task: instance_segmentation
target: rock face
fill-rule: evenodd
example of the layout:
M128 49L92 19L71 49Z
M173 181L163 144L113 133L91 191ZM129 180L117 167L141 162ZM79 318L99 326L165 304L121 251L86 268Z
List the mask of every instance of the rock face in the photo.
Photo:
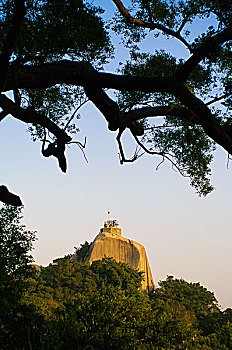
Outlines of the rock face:
M147 292L153 289L154 285L151 272L146 254L144 247L140 244L132 240L125 238L121 236L121 229L117 227L118 225L117 220L108 220L104 225L104 226L91 244L88 252L84 260L92 263L92 261L99 260L105 257L110 257L114 258L118 262L122 262L128 264L131 268L136 269L144 272L144 280L142 284L142 289Z

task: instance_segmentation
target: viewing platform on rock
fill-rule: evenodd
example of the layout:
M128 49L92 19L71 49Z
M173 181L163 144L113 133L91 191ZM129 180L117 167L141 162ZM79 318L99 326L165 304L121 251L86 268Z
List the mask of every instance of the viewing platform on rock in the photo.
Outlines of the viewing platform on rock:
M121 228L117 227L119 226L119 222L116 220L108 220L104 222L104 227L100 229L100 233L109 233L114 234L120 236L121 236Z

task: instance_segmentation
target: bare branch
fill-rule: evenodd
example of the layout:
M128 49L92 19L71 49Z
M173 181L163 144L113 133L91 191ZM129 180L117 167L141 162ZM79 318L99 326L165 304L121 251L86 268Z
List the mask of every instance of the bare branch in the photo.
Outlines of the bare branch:
M20 107L21 102L20 93L19 95L19 90L18 89L14 89L13 92L15 103L17 106L18 107Z
M83 154L84 158L88 164L88 160L84 151L84 150L86 146L86 142L87 140L85 136L84 144L78 141L72 141L67 143L70 144L76 144L81 150Z
M120 164L122 165L124 163L129 162L133 162L142 156L145 153L139 154L139 152L137 146L135 152L132 158L128 159L125 157L122 144L121 142L121 138L122 134L125 129L121 129L120 127L118 134L116 138L118 144L119 150Z
M108 126L109 130L113 131L117 130L117 129L119 125L119 109L118 104L111 99L105 92L103 89L95 87L95 86L88 85L86 86L85 87L85 91L87 96L95 105L102 113L105 117L108 123Z
M87 139L85 136L84 143L82 143L79 141L71 141L67 143L68 145L71 144L76 144L80 147L84 149L86 146Z
M62 60L60 61L33 66L31 65L9 68L4 84L4 91L14 90L14 88L23 89L43 89L58 84L70 84L78 86L82 86L86 89L107 88L115 89L123 91L135 91L140 90L144 92L171 92L174 90L172 78L170 77L157 77L147 78L132 76L125 76L117 74L105 73L99 72L92 67L90 63L85 61L77 62L66 60Z
M231 95L229 94L231 93L224 93L226 94L221 95L223 96L217 97L211 100L204 104L207 106L208 106L221 100Z
M183 125L177 125L179 126L173 125L158 125L154 126L148 127L144 129L145 131L150 130L158 129L163 128L179 128L185 126Z
M151 155L158 155L164 157L165 157L165 154L162 152L152 151L146 148L142 142L140 141L136 135L133 135L135 139L135 140L140 147L147 153Z
M156 171L158 171L158 170L162 163L163 164L165 160L165 159L164 155L163 158L160 163L156 166Z
M177 171L184 177L189 177L183 173L183 172L177 165L170 157L170 155L163 152L152 151L146 148L143 143L139 140L137 136L133 135L138 145L147 153L151 155L158 155L163 157L163 159L160 164L159 163L157 167L156 168L157 171L159 167L164 161L164 159L167 159Z
M57 158L59 163L59 166L63 172L66 172L67 168L66 158L64 153L65 151L65 146L71 139L64 130L60 129L55 123L46 117L41 114L36 113L33 109L30 108L24 109L18 106L12 101L4 95L0 93L0 107L7 113L12 115L16 118L24 122L29 123L35 123L40 125L47 129L57 137L56 142L50 143L46 149L44 148L46 140L46 132L45 137L43 141L42 152L43 156L48 157L53 156Z
M84 101L80 103L80 104L75 110L71 116L67 123L63 129L64 131L67 130L68 127L72 121L75 117L78 111L82 106L88 102L88 99L85 99Z

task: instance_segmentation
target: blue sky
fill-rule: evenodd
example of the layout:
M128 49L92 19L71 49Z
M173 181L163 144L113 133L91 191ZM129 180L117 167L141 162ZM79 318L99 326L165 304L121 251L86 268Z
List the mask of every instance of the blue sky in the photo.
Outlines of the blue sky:
M76 138L82 142L87 135L87 144L86 155L88 159L88 164L75 144L68 151L68 174L61 173L55 159L46 159L41 156L39 143L32 143L24 124L9 117L1 122L0 135L0 148L1 182L8 186L10 190L21 195L25 206L24 215L24 222L30 230L37 230L38 240L35 244L34 257L37 264L46 265L57 257L74 252L74 247L86 241L92 241L107 218L107 209L111 211L111 217L119 220L123 236L137 241L145 246L155 282L169 275L195 282L199 282L209 289L215 292L216 296L223 308L232 306L231 298L232 292L232 257L231 253L232 239L231 231L232 163L227 170L227 154L220 149L217 150L213 164L212 182L216 190L206 198L198 198L188 180L172 170L169 164L163 164L157 172L155 169L160 160L146 155L133 164L119 165L117 145L115 141L115 133L108 131L107 124L102 116L89 102L81 112L82 117L78 122L81 131ZM128 135L124 136L128 153L133 152L133 146ZM170 41L166 42L162 39L162 46L166 46L175 52L175 43ZM117 53L125 57L126 53L118 46ZM148 40L146 45L150 47Z

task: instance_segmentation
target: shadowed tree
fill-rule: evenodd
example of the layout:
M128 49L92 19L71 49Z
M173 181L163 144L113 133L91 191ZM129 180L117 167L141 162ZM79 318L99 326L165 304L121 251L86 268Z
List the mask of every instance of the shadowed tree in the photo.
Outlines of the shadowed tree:
M28 278L33 275L33 269L31 264L33 259L29 252L32 250L32 245L35 240L35 233L31 231L27 231L24 225L21 224L22 215L21 214L22 208L18 208L8 205L4 205L0 210L0 326L0 349L11 348L11 349L18 347L13 345L14 343L14 338L18 338L20 343L22 335L24 338L24 343L28 338L27 320L32 319L33 310L33 306L27 308L22 306L21 303L22 295L27 285ZM24 331L20 333L21 328Z
M42 153L44 157L56 157L61 170L66 173L67 167L65 149L68 144L75 143L82 149L86 146L72 137L78 130L74 122L83 103L91 101L107 120L109 130L118 131L116 139L118 144L121 164L134 161L144 153L160 157L162 162L166 160L184 176L188 176L199 195L206 195L213 189L209 181L210 164L215 146L220 145L228 154L228 158L232 153L231 95L232 91L231 71L232 7L230 0L178 0L174 2L167 0L133 0L129 1L111 0L115 5L116 13L112 21L106 26L102 18L104 9L94 6L98 1L89 3L83 0L46 0L42 2L30 0L1 0L0 35L0 104L1 110L0 121L10 115L29 125L33 140L40 140L42 144ZM121 64L117 74L104 72L104 64L113 57L113 48L110 37L113 31L120 35L130 54L130 59ZM183 44L186 59L172 55L168 52L156 49L156 38L159 34ZM129 129L137 145L134 155L129 160L125 157L121 137L125 129ZM0 199L11 204L15 197L3 185L0 189ZM142 52L140 48L142 42L148 35L153 49L149 52ZM205 22L205 31L198 28L196 34L196 24L198 20L211 19ZM113 89L116 93L114 100L106 89ZM4 93L12 91L13 99Z

